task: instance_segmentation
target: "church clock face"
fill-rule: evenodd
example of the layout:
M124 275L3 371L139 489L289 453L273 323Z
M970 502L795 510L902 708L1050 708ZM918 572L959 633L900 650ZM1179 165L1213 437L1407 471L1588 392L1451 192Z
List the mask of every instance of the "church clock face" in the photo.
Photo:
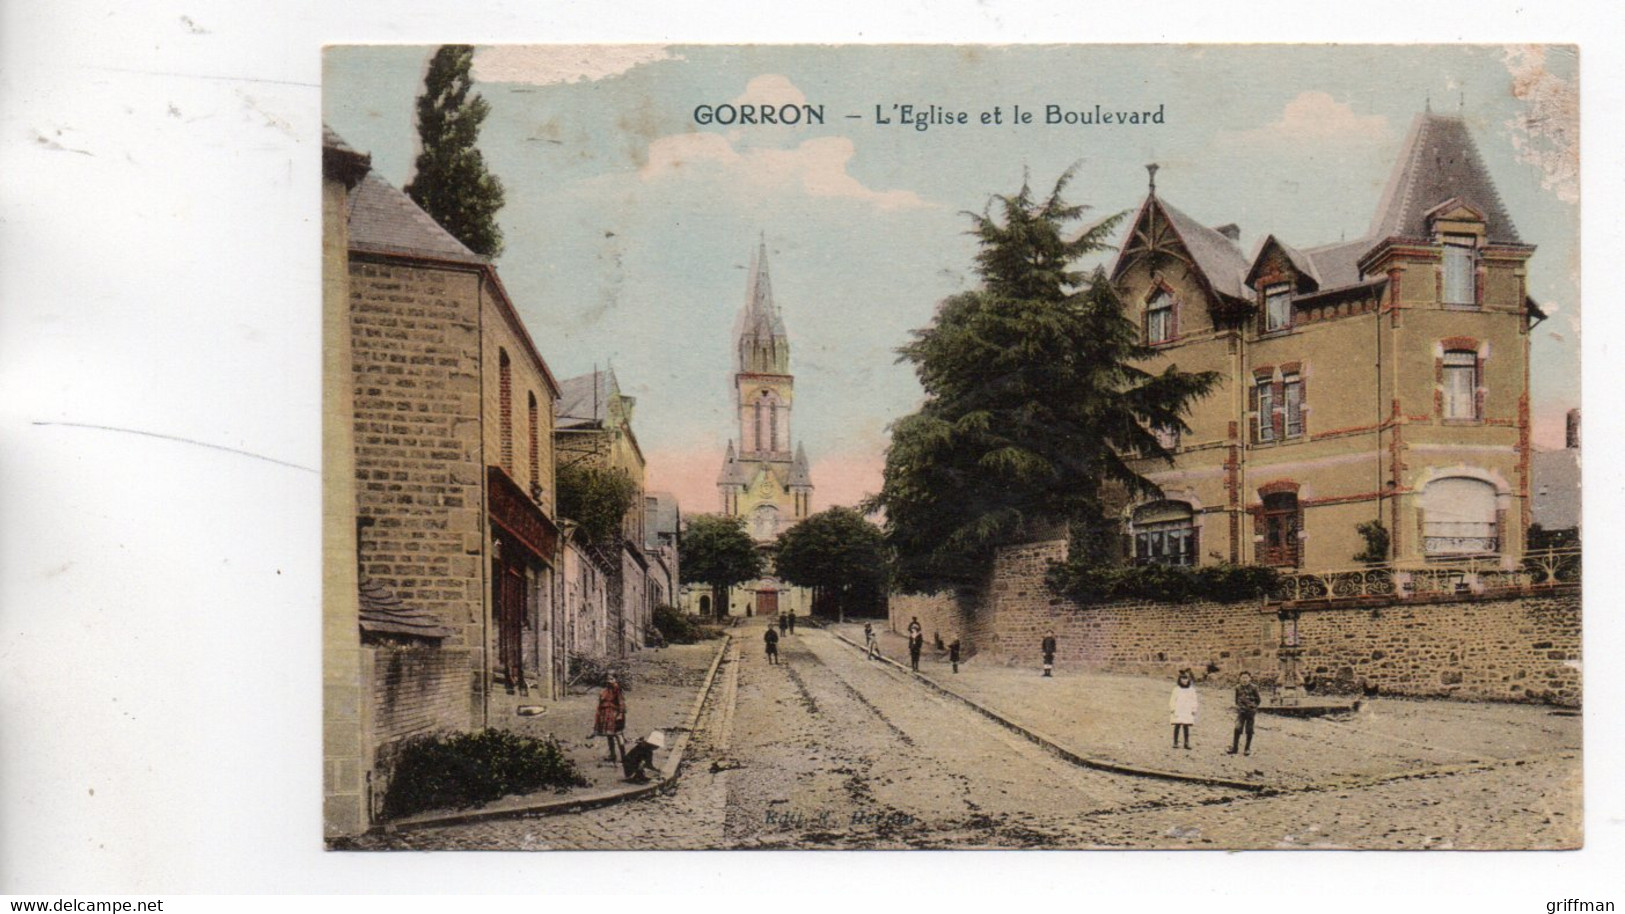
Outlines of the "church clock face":
M773 495L774 486L773 481L770 476L764 474L760 479L757 486L757 491L760 496L767 497Z

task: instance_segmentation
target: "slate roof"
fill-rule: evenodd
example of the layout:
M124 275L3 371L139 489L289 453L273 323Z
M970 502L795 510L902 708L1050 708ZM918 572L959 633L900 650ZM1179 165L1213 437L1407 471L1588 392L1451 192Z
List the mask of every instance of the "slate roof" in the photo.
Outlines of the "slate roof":
M359 618L362 631L370 633L413 637L434 640L441 640L450 636L452 631L440 624L439 619L430 611L404 603L393 591L371 579L366 579L359 584L360 606Z
M1250 264L1245 255L1232 240L1215 229L1206 226L1159 198L1153 197L1152 201L1160 208L1215 291L1234 298L1250 300L1252 296L1246 288L1245 279Z
M373 170L350 193L349 235L351 250L373 253L484 265L486 259L476 254L448 233L404 193L391 185Z
M730 440L727 447L722 468L717 479L718 485L748 485L751 481L744 467L738 460L732 441Z
M809 465L803 446L798 443L795 456L788 477L787 485L794 487L799 486L812 487Z
M1425 222L1428 212L1451 198L1457 198L1485 214L1487 239L1492 243L1522 244L1521 240L1483 163L1463 118L1425 112L1416 117L1389 179L1367 236L1375 242L1391 237L1424 239L1430 236Z
M556 427L562 429L592 427L602 427L607 421L611 393L618 388L611 370L601 370L563 380L560 384L560 397L555 403Z
M1532 520L1546 530L1564 530L1581 527L1580 464L1579 448L1568 448L1558 451L1536 451L1531 456L1531 484Z

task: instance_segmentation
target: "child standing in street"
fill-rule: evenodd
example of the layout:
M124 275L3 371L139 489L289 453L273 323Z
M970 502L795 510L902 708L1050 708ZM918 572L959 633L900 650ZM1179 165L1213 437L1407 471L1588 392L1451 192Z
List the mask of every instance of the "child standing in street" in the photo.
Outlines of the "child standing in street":
M1242 735L1245 730L1245 747L1244 754L1250 755L1250 747L1253 739L1255 718L1257 710L1261 704L1261 696L1249 673L1244 671L1240 675L1234 694L1236 719L1232 742L1227 754L1236 754Z
M1180 671L1169 701L1170 717L1173 728L1174 748L1179 748L1182 730L1185 750L1190 750L1190 728L1196 721L1198 710L1198 695L1194 685L1194 676L1191 670L1185 669Z
M878 641L871 623L867 622L864 625L864 633L866 654L867 658L872 660L879 657Z
M765 631L764 638L766 655L770 665L778 665L778 649L779 635L770 624Z
M924 642L923 633L916 631L910 635L909 642L909 650L911 666L912 672L919 672L919 664Z
M626 706L621 686L615 674L610 674L600 695L595 720L595 736L604 736L608 744L608 755L606 761L613 762L619 761L625 755L624 734L626 723Z
M955 635L948 646L953 673L957 674L960 657L961 643L957 635Z
M1054 631L1050 630L1046 634L1041 643L1041 648L1043 659L1043 677L1052 677L1054 657L1056 652L1056 640Z

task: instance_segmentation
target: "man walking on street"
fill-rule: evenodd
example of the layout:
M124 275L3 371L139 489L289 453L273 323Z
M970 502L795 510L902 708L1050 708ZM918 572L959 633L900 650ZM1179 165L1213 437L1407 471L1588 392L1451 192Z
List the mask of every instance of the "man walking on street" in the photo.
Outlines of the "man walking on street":
M877 658L879 654L878 641L873 629L872 623L865 622L864 627L864 634L866 654L867 658L872 660Z
M788 621L787 612L781 611L778 616L778 628L780 637L787 634L788 626Z
M1236 754L1243 733L1245 730L1245 755L1250 755L1250 748L1253 737L1256 712L1261 703L1260 693L1252 681L1250 673L1244 671L1240 675L1234 694L1236 717L1236 722L1231 746L1227 754Z
M795 634L796 618L795 611L791 609L788 615L789 634Z
M956 634L948 646L953 673L957 675L960 656L961 643L959 638Z
M911 669L914 673L919 671L919 664L924 642L923 633L917 630L910 635L909 642L909 649Z
M766 655L770 664L773 665L778 665L778 649L779 635L770 624L766 630L764 636Z
M1050 630L1046 634L1041 643L1041 649L1043 657L1043 677L1052 677L1054 657L1056 652L1056 640L1054 631Z

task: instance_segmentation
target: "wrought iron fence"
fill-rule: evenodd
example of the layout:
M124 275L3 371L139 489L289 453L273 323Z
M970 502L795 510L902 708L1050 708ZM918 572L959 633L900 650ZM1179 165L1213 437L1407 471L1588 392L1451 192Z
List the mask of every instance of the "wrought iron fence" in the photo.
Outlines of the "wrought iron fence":
M1519 564L1507 568L1500 557L1463 558L1419 567L1397 568L1387 564L1348 569L1313 572L1284 573L1274 595L1280 601L1325 600L1383 597L1403 598L1432 595L1471 594L1495 590L1546 587L1580 582L1581 574L1581 552L1579 548L1566 548L1528 552Z

